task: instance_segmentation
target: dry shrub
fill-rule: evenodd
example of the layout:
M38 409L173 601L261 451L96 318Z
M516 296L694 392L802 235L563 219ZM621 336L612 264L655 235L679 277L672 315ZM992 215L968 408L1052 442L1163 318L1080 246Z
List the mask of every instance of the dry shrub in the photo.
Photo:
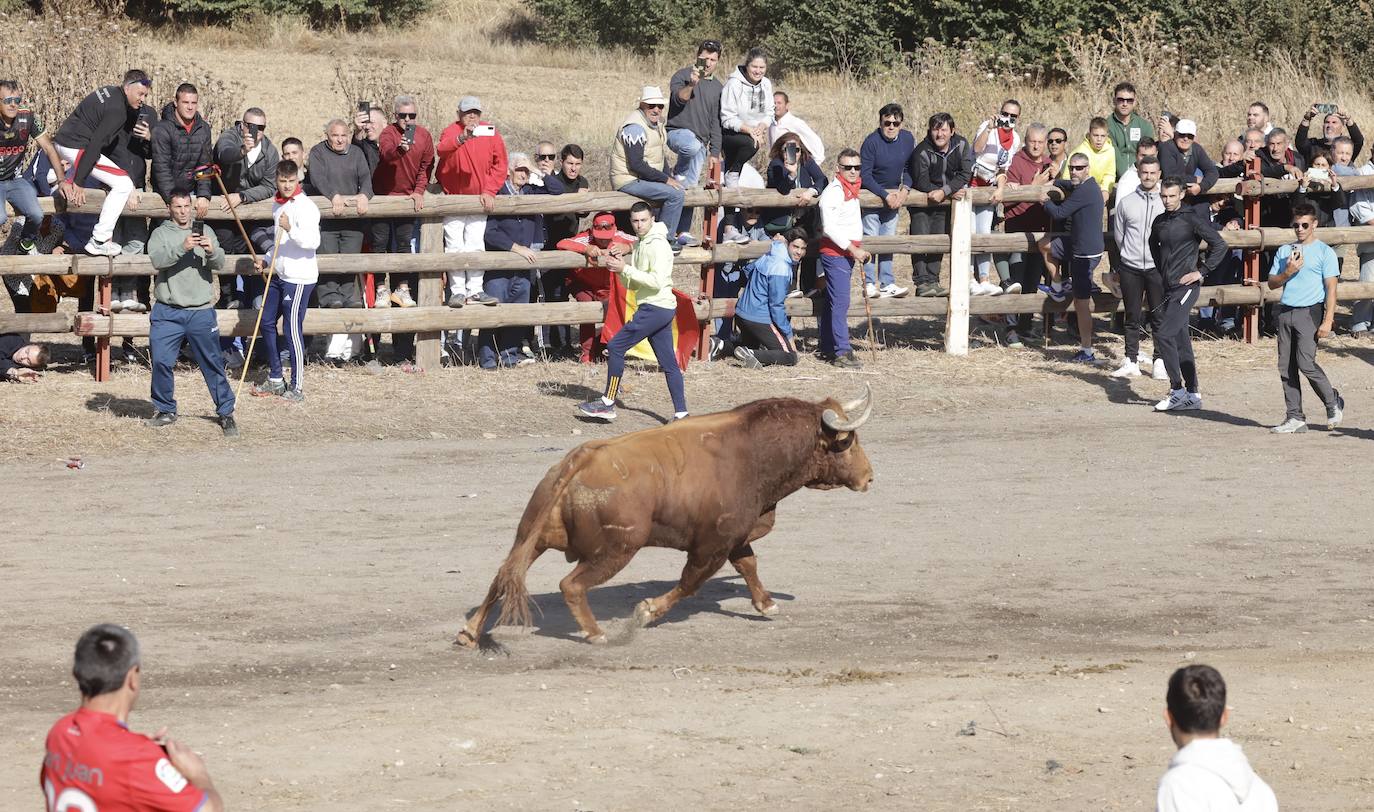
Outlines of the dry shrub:
M0 27L6 31L5 44L0 50L0 76L18 79L23 95L49 131L53 132L82 99L98 86L119 83L125 71L137 65L137 54L132 44L135 40L133 27L126 21L104 15L89 7L62 13L31 14L27 12L0 13Z
M153 81L153 91L147 103L161 113L163 106L174 101L176 87L188 81L198 89L199 113L209 124L213 134L212 139L239 119L247 105L244 100L244 86L238 81L224 79L191 59L184 62L149 62L146 69Z

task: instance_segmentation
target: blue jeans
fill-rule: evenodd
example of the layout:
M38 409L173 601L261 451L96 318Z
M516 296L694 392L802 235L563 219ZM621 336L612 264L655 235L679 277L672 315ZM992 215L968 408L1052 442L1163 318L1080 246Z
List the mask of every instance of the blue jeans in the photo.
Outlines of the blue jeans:
M822 355L830 359L851 351L847 313L850 303L850 287L852 276L852 261L847 257L840 257L822 254L820 258L824 274L825 288L815 299L818 323L819 348Z
M514 366L520 359L520 343L528 328L516 326L512 327L499 327L494 330L483 328L478 347L478 362L483 369L493 369L499 366ZM532 271L496 270L483 273L483 291L503 304L528 304L532 285Z
M675 352L672 328L676 315L676 310L646 304L638 306L632 317L613 337L608 345L608 380L606 396L614 400L619 391L619 386L624 370L626 353L640 342L647 339L655 355L656 360L665 375L675 412L682 413L687 411L683 378Z
M862 219L864 236L894 236L896 232L898 211L886 209L864 209ZM872 259L865 263L864 270L866 283L881 285L896 284L893 272L893 256L889 254L881 256L874 254ZM877 281L875 283L875 260Z
M152 362L151 400L158 411L175 414L177 410L174 394L174 369L183 340L188 344L191 354L199 366L219 415L229 415L234 412L235 398L226 376L219 345L220 336L214 309L183 309L159 302L154 305L150 318L150 346Z
M669 239L676 235L671 231L679 226L683 217L684 191L668 184L641 180L635 180L618 188L617 190L661 206L657 220L666 224L670 230Z
M689 129L682 128L667 131L667 147L679 157L672 173L687 189L694 189L700 179L702 169L706 162L708 151L707 146ZM685 209L677 227L678 234L690 231L692 214L691 210Z
M0 225L8 219L4 208L7 201L14 209L26 218L21 234L22 240L33 240L37 238L44 216L39 205L36 189L31 182L22 177L0 182Z

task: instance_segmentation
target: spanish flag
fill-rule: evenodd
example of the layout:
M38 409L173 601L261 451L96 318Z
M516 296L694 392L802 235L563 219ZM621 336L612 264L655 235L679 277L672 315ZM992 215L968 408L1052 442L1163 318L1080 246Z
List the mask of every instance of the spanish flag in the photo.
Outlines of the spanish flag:
M673 292L676 300L676 314L672 326L674 345L679 368L686 371L693 350L700 340L701 328L697 320L694 304L690 296L674 288ZM617 274L610 274L610 291L605 318L601 334L603 343L608 344L614 336L632 317L637 308L634 293L625 288ZM646 339L630 349L626 356L655 362L655 355Z

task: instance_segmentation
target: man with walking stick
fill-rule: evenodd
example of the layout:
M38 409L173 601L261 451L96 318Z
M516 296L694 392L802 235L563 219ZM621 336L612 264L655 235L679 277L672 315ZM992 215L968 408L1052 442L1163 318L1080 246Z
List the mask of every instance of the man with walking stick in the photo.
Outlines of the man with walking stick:
M259 331L266 325L263 337L269 364L269 376L266 382L254 385L250 393L258 397L277 396L299 404L304 398L302 385L305 348L303 324L309 300L318 278L316 251L320 244L320 209L302 190L295 161L283 160L277 164L275 181L277 193L274 199L275 242L270 253L257 263L259 271L267 269L267 289L250 348L250 356ZM277 342L277 323L282 319L293 371L289 387L284 378Z
M213 305L218 292L212 274L223 267L225 255L211 230L205 230L203 221L192 222L192 203L189 191L179 189L170 193L168 209L171 219L162 222L149 238L148 254L156 273L154 291L156 302L150 317L150 345L152 360L151 398L157 412L145 423L152 428L163 428L176 422L178 416L174 394L174 368L183 340L187 343L193 357L199 366L215 404L219 423L226 437L237 437L239 433L234 417L236 398L226 377L219 346L220 335Z
M862 265L871 256L862 246L863 229L859 195L862 188L860 155L855 149L848 148L839 153L837 182L827 185L817 202L821 213L822 233L820 264L825 288L816 300L821 355L836 366L853 369L862 367L851 348L847 316L850 300L850 282L854 264Z
M267 120L264 111L257 107L249 107L243 114L241 120L223 132L215 143L213 153L219 172L217 179L222 196L218 204L220 210L234 213L235 223L218 225L215 229L216 236L228 254L261 253L271 246L273 234L272 223L265 221L239 222L236 210L239 206L271 199L275 193L274 174L280 159L278 151L266 134ZM261 279L245 275L242 279L244 288L241 307L253 307L256 299L262 295ZM226 299L232 308L237 297L230 294ZM231 294L233 286L233 277L226 277Z

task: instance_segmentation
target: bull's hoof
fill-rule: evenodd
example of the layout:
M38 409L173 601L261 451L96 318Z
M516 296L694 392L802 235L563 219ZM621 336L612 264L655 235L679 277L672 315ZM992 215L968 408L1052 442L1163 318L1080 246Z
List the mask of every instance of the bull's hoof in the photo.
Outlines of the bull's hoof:
M655 620L657 614L651 599L645 599L638 604L635 611L635 619L637 624L642 627L646 626Z
M759 613L766 617L771 617L780 614L780 607L774 602L770 601L762 605L756 603L754 606Z
M463 629L458 634L454 642L456 646L469 649L477 649L479 646L477 638L467 629Z
M589 635L586 639L588 643L595 645L605 645L608 641L605 634L600 632L593 635Z

